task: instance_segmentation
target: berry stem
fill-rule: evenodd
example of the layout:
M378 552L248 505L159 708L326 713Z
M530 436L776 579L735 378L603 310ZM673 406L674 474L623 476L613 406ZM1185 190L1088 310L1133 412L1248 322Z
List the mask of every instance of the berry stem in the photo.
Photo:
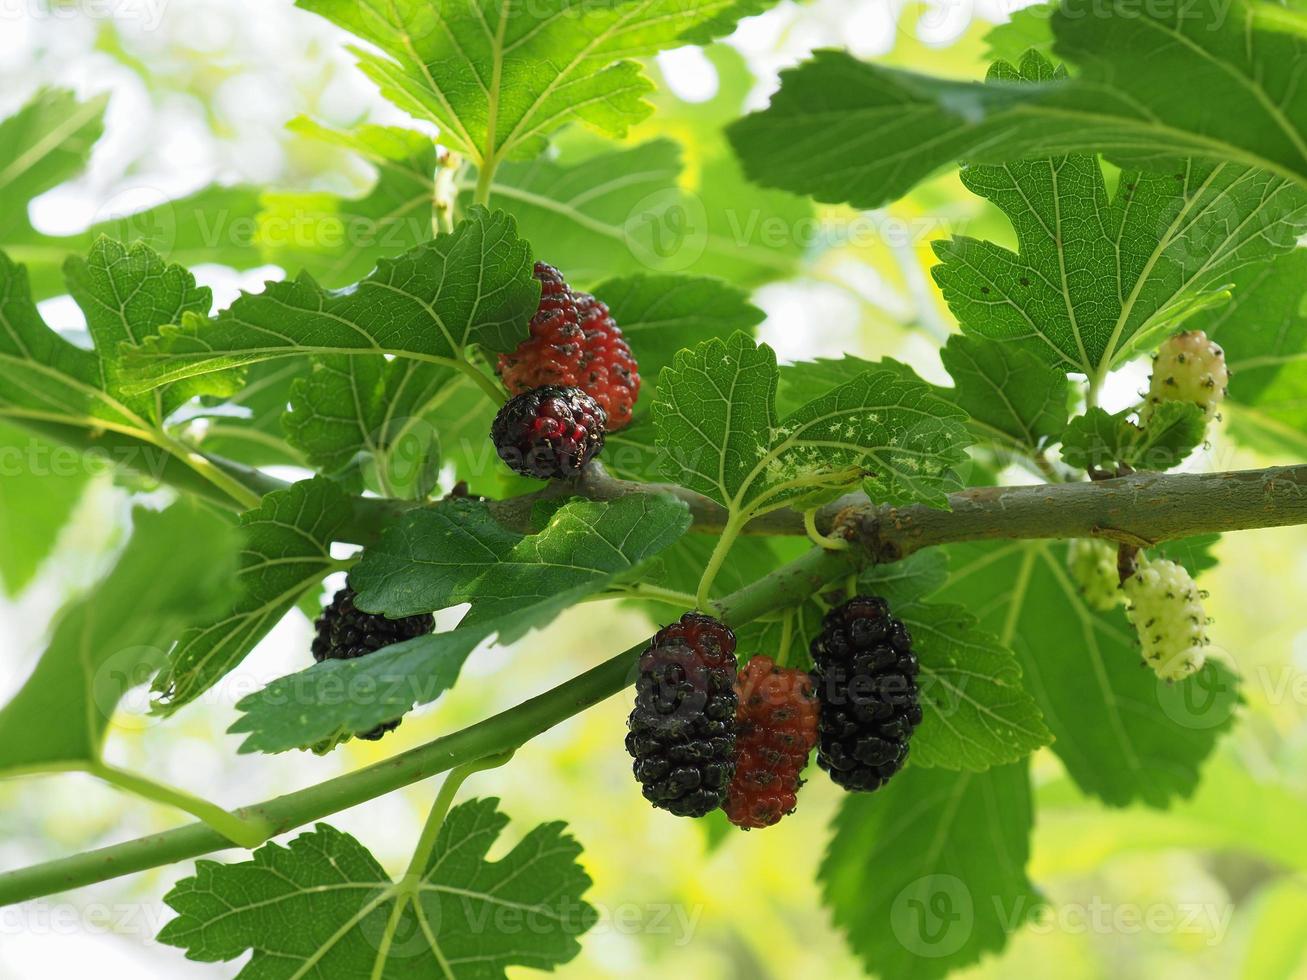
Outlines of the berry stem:
M782 632L775 662L778 666L784 668L789 666L789 660L793 643L795 610L787 609L783 615L782 624Z
M745 516L737 511L733 511L721 533L702 575L696 592L698 609L707 611L711 603L711 591L716 577L746 521Z
M181 790L128 771L97 761L87 768L88 773L124 791L162 805L179 809L198 818L229 841L247 849L252 849L260 845L272 835L271 825L257 816L247 817L232 813L215 804Z

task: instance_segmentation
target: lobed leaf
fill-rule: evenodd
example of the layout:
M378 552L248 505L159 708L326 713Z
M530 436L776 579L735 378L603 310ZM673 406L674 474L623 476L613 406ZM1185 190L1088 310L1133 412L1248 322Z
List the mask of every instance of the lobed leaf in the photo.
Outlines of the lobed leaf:
M262 294L246 294L211 321L193 316L127 354L137 389L149 389L168 382L274 358L302 355L391 355L447 364L463 359L466 348L475 344L491 351L510 350L527 335L527 323L538 302L539 285L532 276L529 246L519 237L509 216L476 208L453 230L392 260L383 260L373 274L349 289L328 293L306 274L291 282L270 283Z
M1115 193L1109 196L1101 164L1091 155L1075 154L985 166L964 166L961 178L969 190L991 200L1011 219L1020 248L1016 254L991 242L959 237L934 244L941 263L932 272L965 332L1017 345L1060 369L1097 378L1201 309L1225 301L1229 275L1245 264L1263 261L1291 247L1307 227L1307 190L1279 177L1229 163L1178 162L1167 172L1122 171ZM1019 70L999 61L990 72L991 79L1028 84L1060 77L1042 57L1027 55Z
M729 33L740 18L767 8L768 0L642 0L636 4L627 0L548 0L536 3L498 4L477 0L459 5L434 5L421 0L298 0L298 6L328 19L379 50L353 49L361 67L387 98L409 114L440 126L442 142L482 167L539 154L551 134L568 123L579 121L617 138L652 109L643 99L652 87L635 58Z
M164 900L178 915L159 932L159 942L185 949L188 958L204 962L230 961L252 950L254 954L237 976L246 980L285 980L312 975L351 978L504 978L509 967L524 966L547 970L573 959L580 950L578 938L597 921L597 913L581 899L591 882L578 862L582 849L560 823L538 824L502 858L492 862L485 857L508 824L495 799L475 799L456 806L447 814L430 857L415 883L394 882L367 849L351 836L322 823L284 846L270 842L257 850L250 861L229 865L199 860L195 875L178 883Z
M936 980L1002 949L1009 937L1044 905L1026 875L1033 816L1026 765L1014 764L976 773L959 773L910 765L878 793L847 795L833 823L831 840L818 874L824 902L853 950L870 975L899 980Z

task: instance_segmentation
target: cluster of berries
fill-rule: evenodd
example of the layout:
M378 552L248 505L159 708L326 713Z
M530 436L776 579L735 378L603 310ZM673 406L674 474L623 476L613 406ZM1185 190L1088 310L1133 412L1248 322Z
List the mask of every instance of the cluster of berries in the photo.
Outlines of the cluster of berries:
M658 632L640 658L635 703L629 719L626 746L634 761L633 771L645 797L656 806L681 816L702 816L720 806L733 824L746 829L769 827L794 810L803 770L814 745L818 751L818 764L839 785L855 792L880 788L906 762L909 739L922 717L916 682L918 667L908 632L880 597L859 596L831 611L810 647L815 667L812 673L779 666L768 656L755 656L738 672L733 632L722 623L695 612Z
M541 301L530 323L530 336L512 353L501 355L496 368L511 397L493 422L491 436L500 458L521 475L544 479L573 477L603 449L605 433L618 430L630 423L641 382L632 352L605 304L589 294L573 291L556 268L537 262L534 274L541 284Z

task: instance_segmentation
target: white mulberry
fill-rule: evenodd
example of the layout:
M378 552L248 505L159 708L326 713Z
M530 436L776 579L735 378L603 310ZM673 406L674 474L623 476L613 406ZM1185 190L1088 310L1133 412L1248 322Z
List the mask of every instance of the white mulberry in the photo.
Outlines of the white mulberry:
M1126 614L1138 632L1144 660L1160 678L1169 681L1182 679L1200 670L1206 658L1208 620L1201 600L1202 596L1194 581L1184 567L1172 561L1141 559L1134 573L1122 585L1128 602Z
M1098 611L1109 611L1117 605L1121 595L1116 548L1108 542L1096 539L1075 539L1070 542L1067 558L1068 569L1087 605Z
M1210 340L1202 330L1176 333L1161 345L1155 358L1147 401L1140 418L1145 428L1156 406L1168 401L1189 402L1198 405L1211 420L1227 392L1229 374L1222 348Z

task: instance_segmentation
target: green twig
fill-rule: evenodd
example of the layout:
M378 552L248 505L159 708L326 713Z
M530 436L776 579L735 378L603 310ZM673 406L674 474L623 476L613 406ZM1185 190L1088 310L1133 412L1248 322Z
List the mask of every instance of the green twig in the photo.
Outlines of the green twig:
M697 606L702 610L707 610L711 602L711 591L717 575L737 538L745 521L738 512L732 512L716 543L702 574L696 593Z
M246 848L256 847L271 837L271 828L258 816L243 816L232 813L215 804L181 790L102 762L97 762L87 767L87 772L124 791L162 805L177 808L199 819L231 842Z

